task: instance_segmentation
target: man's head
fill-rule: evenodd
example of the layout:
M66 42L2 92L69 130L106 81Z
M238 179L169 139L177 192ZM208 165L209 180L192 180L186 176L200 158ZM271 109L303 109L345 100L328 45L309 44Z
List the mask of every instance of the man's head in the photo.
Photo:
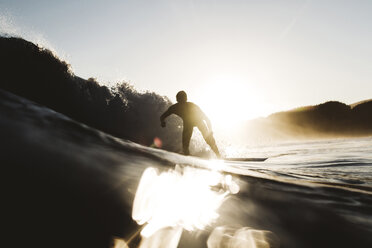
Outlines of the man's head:
M187 102L187 95L185 91L179 91L176 96L177 102Z

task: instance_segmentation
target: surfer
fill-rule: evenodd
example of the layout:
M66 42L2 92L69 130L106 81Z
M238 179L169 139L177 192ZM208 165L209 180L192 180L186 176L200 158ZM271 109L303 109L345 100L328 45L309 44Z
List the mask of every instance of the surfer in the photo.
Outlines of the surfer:
M170 114L175 114L182 118L183 122L183 132L182 137L183 151L185 155L189 155L189 145L193 130L194 126L198 128L202 134L204 139L214 152L219 159L221 157L213 135L211 123L207 116L203 113L199 106L191 102L187 102L187 95L185 91L181 91L176 94L177 103L169 107L167 111L162 114L160 118L162 128L166 126L165 120Z

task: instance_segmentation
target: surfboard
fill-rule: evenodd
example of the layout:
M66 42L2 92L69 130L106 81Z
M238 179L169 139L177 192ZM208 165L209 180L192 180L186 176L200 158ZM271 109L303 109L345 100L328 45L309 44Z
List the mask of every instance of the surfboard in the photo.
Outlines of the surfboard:
M263 158L223 158L224 161L228 161L241 162L262 162L268 159L267 157L265 158L261 157Z

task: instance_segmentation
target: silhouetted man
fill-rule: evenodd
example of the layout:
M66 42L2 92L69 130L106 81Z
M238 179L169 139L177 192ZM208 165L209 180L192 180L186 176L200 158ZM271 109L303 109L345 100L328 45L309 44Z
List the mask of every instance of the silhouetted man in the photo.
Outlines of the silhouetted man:
M182 118L183 122L183 133L182 135L183 151L185 155L189 155L189 145L193 130L194 127L198 127L208 145L210 146L217 156L220 158L220 154L215 141L213 134L210 120L208 118L197 105L191 102L187 102L187 95L185 91L181 91L176 94L177 103L169 107L169 109L161 115L160 119L162 128L166 126L165 120L170 114L175 114Z

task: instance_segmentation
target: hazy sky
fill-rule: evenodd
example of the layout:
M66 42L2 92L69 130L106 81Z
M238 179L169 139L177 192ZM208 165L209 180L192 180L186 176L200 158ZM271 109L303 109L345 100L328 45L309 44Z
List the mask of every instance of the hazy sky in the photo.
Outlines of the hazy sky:
M95 77L100 81L114 83L120 80L128 80L139 90L150 90L169 97L174 101L176 93L183 88L188 92L190 100L199 104L213 119L237 116L242 119L260 116L276 111L333 100L349 103L372 98L372 1L296 0L226 1L210 0L189 1L185 0L141 1L108 0L104 1L90 0L66 0L62 1L44 0L23 1L15 0L0 0L0 27L3 31L19 33L26 38L46 44L51 47L71 64L75 74L84 78Z

